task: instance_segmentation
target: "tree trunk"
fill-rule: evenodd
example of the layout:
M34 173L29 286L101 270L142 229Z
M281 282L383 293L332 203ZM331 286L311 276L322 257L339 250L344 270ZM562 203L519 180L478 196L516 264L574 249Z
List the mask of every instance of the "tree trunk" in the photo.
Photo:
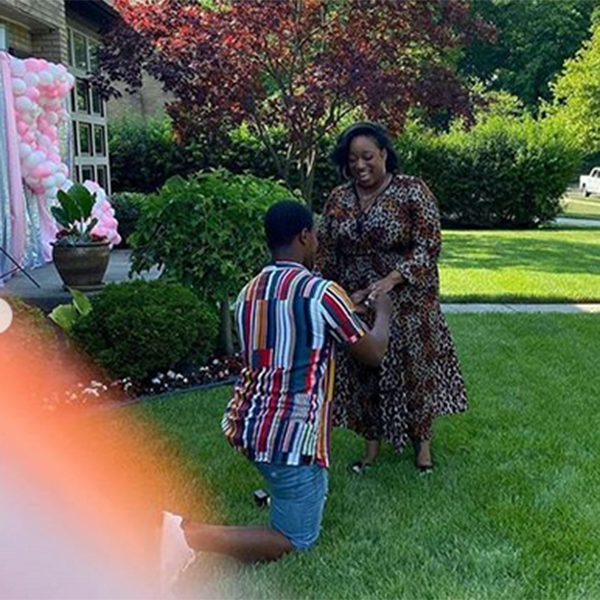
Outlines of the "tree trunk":
M234 353L233 338L233 328L231 312L230 311L229 301L228 299L220 303L220 330L221 346L223 350L227 355L231 355Z

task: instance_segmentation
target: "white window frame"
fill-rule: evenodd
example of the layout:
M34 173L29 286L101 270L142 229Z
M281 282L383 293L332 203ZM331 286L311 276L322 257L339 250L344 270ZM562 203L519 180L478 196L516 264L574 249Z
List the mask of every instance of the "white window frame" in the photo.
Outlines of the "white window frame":
M77 86L79 82L88 82L91 62L91 49L93 45L99 43L99 40L69 24L68 29L69 59L69 68L76 80L75 86L70 100L71 108L71 119L73 127L73 163L75 172L72 176L74 180L82 181L81 171L85 167L91 168L94 175L93 179L98 182L98 167L105 167L106 177L105 190L110 196L111 190L110 163L109 158L107 104L105 100L100 99L102 114L94 114L93 109L93 97L91 84L87 88L87 99L90 109L89 114L78 110ZM75 53L75 35L83 37L86 41L86 70L79 68L74 64L76 60ZM91 126L91 145L92 153L83 155L80 149L80 128L82 124ZM96 142L95 129L96 125L103 127L103 140L105 155L96 155Z

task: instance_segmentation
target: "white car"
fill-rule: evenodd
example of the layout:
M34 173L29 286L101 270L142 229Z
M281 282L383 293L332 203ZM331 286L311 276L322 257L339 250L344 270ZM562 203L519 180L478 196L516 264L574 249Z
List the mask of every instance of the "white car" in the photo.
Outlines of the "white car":
M592 193L600 194L600 167L594 167L591 171L589 175L584 175L580 176L579 187L583 194L587 197Z

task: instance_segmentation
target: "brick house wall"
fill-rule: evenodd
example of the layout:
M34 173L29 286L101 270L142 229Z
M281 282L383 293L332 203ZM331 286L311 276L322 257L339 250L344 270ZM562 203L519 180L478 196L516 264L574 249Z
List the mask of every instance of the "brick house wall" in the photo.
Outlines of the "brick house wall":
M9 47L14 48L17 54L30 54L48 59L54 62L66 62L67 49L66 9L64 0L0 0L0 20L8 24Z

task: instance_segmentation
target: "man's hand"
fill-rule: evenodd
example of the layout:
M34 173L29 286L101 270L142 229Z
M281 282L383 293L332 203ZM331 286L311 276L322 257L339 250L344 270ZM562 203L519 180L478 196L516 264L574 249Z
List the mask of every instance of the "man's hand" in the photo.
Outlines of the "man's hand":
M369 311L369 307L366 303L369 293L370 293L368 289L363 289L355 292L351 295L351 299L355 305L355 309L356 313L360 315L366 315Z
M351 296L352 301L355 305L359 305L363 303L368 296L371 290L367 289L363 289L361 290L355 291Z

